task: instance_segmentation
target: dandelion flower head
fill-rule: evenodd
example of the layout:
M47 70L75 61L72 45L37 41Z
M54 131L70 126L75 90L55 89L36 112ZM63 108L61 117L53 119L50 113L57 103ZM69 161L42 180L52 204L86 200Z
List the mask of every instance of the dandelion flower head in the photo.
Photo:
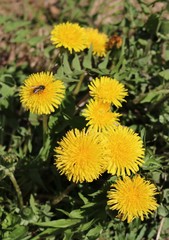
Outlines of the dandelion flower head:
M87 182L91 182L99 177L105 170L104 153L101 142L100 136L96 132L83 129L82 131L76 129L74 130L70 130L66 135L58 144L59 146L55 148L55 154L56 160L55 165L62 175L64 173L69 181L77 182L81 183L85 181Z
M72 23L66 22L67 23L62 23L54 26L53 30L51 32L51 39L52 43L56 46L56 48L62 47L66 48L72 53L73 49L76 53L77 52L84 50L86 47L86 39L85 30L76 23Z
M150 182L145 180L138 175L132 178L131 180L129 177L125 177L124 180L117 180L116 183L112 185L110 191L108 191L108 199L109 199L107 203L111 210L117 210L119 214L118 216L121 217L122 221L127 220L128 224L129 223L135 218L141 218L142 221L146 217L148 217L148 214L155 210L156 210L158 205L154 196L157 194L155 185L150 183Z
M117 126L119 121L119 117L122 115L118 113L113 113L111 110L111 105L108 103L104 103L98 100L95 100L91 99L84 110L83 115L86 119L88 121L87 126L90 126L97 131L102 131L107 130L110 128L115 127Z
M136 173L139 169L139 168L143 163L144 151L142 139L131 129L120 125L115 128L110 130L105 134L107 139L108 159L107 171L113 175L122 176L129 175L132 173Z
M122 106L121 103L121 102L125 101L124 98L128 95L127 91L122 83L121 83L115 79L113 79L109 77L103 76L104 77L94 79L90 84L89 87L90 91L90 95L96 99L98 99L106 103L110 103L114 104L117 108Z
M93 52L94 54L100 57L102 57L106 55L106 44L108 40L108 36L106 34L102 33L101 33L96 29L91 28L87 28L85 29L87 42L86 44L89 49L92 44Z
M41 72L39 73L31 74L25 81L23 86L21 86L20 93L20 99L23 106L26 110L30 110L30 112L37 114L50 114L50 113L55 111L55 108L58 108L61 103L62 99L64 98L65 88L63 82L60 80L55 80L55 79L52 73L48 72Z

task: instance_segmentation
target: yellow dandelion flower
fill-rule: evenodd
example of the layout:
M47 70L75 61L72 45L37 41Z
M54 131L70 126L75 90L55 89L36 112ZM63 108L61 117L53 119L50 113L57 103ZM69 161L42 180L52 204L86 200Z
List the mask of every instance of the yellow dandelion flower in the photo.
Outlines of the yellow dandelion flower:
M90 91L90 95L96 99L98 99L106 103L111 103L115 105L116 107L120 107L121 106L121 102L125 101L124 98L125 97L128 95L127 91L122 83L121 83L115 79L113 79L109 77L103 76L104 77L94 79L90 84L89 87Z
M72 53L73 49L76 53L77 52L84 50L86 47L86 39L85 30L76 23L71 23L68 22L60 24L54 26L53 30L51 32L51 40L56 47L57 48L62 47L66 48Z
M60 174L65 174L69 181L77 182L81 183L85 181L87 182L91 182L96 179L105 171L104 152L102 146L100 136L96 132L83 129L82 131L76 129L68 132L64 138L59 142L59 146L55 148L56 156L56 163L55 161L56 166L60 172Z
M96 29L90 28L86 28L86 35L87 41L86 39L87 44L86 42L88 49L92 44L93 52L94 54L98 56L102 57L106 55L106 44L108 40L108 36L106 34L102 33L101 33Z
M128 224L129 223L135 218L141 218L143 221L145 216L148 217L148 214L157 209L158 205L154 196L155 195L157 194L155 185L150 183L150 182L145 180L138 175L131 179L129 177L125 177L124 180L117 180L116 184L111 185L112 189L108 192L108 199L109 199L107 203L112 210L118 210L119 214L118 216L121 217L122 221L127 220Z
M139 165L140 167L143 163L144 151L142 139L131 129L120 125L120 126L117 127L106 132L105 135L107 139L108 158L108 162L107 169L108 173L115 174L118 176L123 175L121 176L129 175L132 173L130 172L136 173L139 169Z
M122 115L120 114L111 112L111 105L108 103L104 103L100 101L91 99L84 110L83 115L84 117L85 115L87 122L88 120L87 127L88 125L90 126L97 131L107 130L107 129L118 126L119 118Z
M48 72L39 72L41 73L32 74L25 80L24 85L25 86L21 86L20 93L20 99L23 106L26 110L30 110L30 112L38 114L50 114L50 113L55 111L55 108L59 108L58 107L61 103L62 99L64 98L65 88L63 83L59 80L55 80L55 79L52 73Z

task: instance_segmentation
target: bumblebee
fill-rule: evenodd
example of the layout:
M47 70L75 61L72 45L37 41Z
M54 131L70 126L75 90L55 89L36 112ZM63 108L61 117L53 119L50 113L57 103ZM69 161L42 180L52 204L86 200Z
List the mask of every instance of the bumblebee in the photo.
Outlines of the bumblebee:
M106 49L109 50L111 50L113 48L117 48L117 49L121 47L122 45L122 40L121 36L119 36L115 34L114 35L110 37L106 45Z

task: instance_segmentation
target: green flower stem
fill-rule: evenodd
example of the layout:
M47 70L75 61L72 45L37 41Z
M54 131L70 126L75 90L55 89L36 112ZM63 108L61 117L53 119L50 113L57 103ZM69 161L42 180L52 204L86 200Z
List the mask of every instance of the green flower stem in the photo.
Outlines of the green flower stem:
M6 177L7 175L10 179L14 187L17 194L18 199L20 208L21 210L23 207L23 200L22 193L18 184L14 175L11 171L7 170L5 171Z
M77 186L77 184L73 183L72 184L68 186L65 190L66 191L63 191L60 195L53 198L52 203L54 205L58 204L60 202L67 196L68 196L69 192Z
M52 205L55 205L62 201L65 197L67 197L70 191L74 189L77 185L78 184L73 183L69 185L63 192L56 196L43 194L38 194L38 198L42 199L46 199L51 201Z
M85 73L82 73L80 77L80 79L77 85L76 86L76 87L73 92L73 96L74 94L75 96L79 93L84 79L85 75Z
M48 131L48 115L43 115L43 144L45 144Z

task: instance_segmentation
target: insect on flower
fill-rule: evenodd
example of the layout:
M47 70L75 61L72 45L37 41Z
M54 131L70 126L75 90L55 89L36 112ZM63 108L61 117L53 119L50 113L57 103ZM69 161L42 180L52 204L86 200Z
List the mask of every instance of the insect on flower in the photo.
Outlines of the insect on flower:
M111 50L113 48L117 48L117 49L121 47L122 45L122 37L115 34L112 36L111 35L106 45L106 49L109 50Z
M45 86L43 85L38 85L40 86L35 86L31 87L33 88L33 93L35 93L35 94L40 92L44 90L45 88Z

